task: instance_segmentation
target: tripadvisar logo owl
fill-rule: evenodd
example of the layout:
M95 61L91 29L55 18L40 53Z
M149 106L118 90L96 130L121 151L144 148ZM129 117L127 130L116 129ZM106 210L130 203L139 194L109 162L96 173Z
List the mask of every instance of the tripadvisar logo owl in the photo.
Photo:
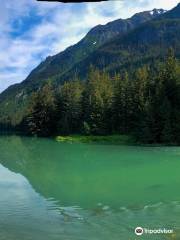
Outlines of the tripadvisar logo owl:
M135 230L135 234L139 236L143 234L143 232L144 232L142 227L137 227Z

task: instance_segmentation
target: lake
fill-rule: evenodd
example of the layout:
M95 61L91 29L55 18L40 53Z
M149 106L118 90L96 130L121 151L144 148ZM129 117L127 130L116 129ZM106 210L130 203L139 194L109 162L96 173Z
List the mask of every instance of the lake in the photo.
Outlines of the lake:
M0 240L7 240L124 240L147 239L180 239L178 235L180 231L180 147L148 147L108 145L102 144L60 143L50 139L42 139L13 136L0 137ZM144 235L138 238L133 231L138 226L149 228L161 228L174 229L177 235Z

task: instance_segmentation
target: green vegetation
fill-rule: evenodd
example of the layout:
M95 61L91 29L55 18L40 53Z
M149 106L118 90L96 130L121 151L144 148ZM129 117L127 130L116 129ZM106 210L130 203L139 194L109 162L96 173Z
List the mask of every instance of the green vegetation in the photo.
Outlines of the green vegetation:
M94 142L99 143L118 144L128 145L132 144L135 145L136 143L134 138L130 136L124 135L115 135L101 136L97 136L89 135L91 136L79 135L71 135L69 136L57 136L56 139L57 141L62 142L75 142L90 143Z
M53 134L55 129L54 128L54 124L56 124L56 120L55 109L56 107L54 101L54 97L53 92L50 85L48 84L44 86L42 91L38 91L37 93L32 95L32 98L30 103L29 110L28 114L25 119L25 124L27 128L28 131L33 135L42 135L47 136Z
M121 75L116 73L113 77L104 71L100 71L91 67L86 81L82 82L77 79L65 83L54 93L48 83L43 88L33 95L28 112L20 127L26 130L28 134L40 136L48 136L57 135L68 136L80 134L88 136L64 137L59 137L58 140L77 141L114 141L121 142L121 137L114 137L117 135L124 135L133 136L138 142L156 144L166 143L167 144L180 144L180 127L179 123L180 117L180 66L174 55L172 48L163 63L159 63L156 67L151 67L145 66L136 70L130 77L126 71ZM107 135L116 135L110 137Z

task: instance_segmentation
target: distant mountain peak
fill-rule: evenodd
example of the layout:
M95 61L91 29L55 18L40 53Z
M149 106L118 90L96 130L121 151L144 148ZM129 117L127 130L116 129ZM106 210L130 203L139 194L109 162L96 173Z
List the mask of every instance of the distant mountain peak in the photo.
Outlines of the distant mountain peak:
M134 14L132 17L125 19L120 18L111 22L108 22L108 23L104 25L100 24L96 26L89 31L88 35L91 34L103 33L108 30L111 29L115 30L116 32L116 33L121 30L127 27L129 23L131 26L131 24L138 25L144 22L151 20L159 15L163 14L167 11L163 9L154 9L151 11L145 11Z
M150 11L145 11L134 14L131 18L128 19L131 19L135 21L140 22L143 20L141 19L145 19L147 21L152 20L152 19L160 16L161 15L162 15L167 12L166 10L162 9L156 9L156 8Z
M150 10L150 14L154 16L160 15L165 13L166 12L168 11L163 9L158 9L154 8L151 12Z

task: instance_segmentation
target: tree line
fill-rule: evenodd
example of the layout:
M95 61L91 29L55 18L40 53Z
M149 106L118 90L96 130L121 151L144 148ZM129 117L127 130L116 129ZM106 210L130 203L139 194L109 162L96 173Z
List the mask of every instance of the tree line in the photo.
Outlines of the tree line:
M55 91L51 84L47 83L44 87L37 92L33 94L30 102L27 116L22 121L23 128L29 134L40 136L45 136L77 134L94 135L123 134L132 135L139 141L147 143L167 143L180 144L180 67L179 62L175 59L172 48L163 63L159 63L155 66L145 66L138 69L133 73L124 72L123 74L115 74L110 76L106 71L101 71L91 66L86 81L81 81L76 78L74 80L66 82Z

